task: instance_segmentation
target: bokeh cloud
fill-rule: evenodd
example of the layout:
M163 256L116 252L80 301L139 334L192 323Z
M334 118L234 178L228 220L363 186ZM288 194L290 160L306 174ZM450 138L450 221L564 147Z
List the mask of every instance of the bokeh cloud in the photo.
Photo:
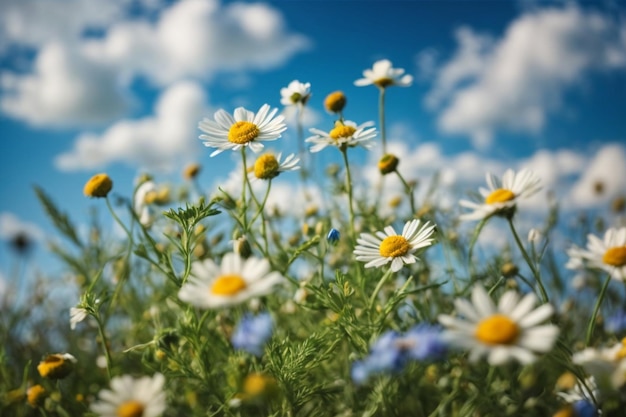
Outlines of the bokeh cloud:
M532 134L540 131L544 128L548 114L561 108L564 93L582 81L583 77L594 71L606 71L626 68L626 25L606 15L582 10L575 6L561 8L549 8L526 13L510 24L500 40L477 33L468 27L458 28L456 35L458 46L456 53L435 72L433 86L424 101L427 106L438 111L438 128L445 134L469 135L475 147L485 148L490 146L497 132L510 131ZM429 52L418 59L423 64L433 53Z

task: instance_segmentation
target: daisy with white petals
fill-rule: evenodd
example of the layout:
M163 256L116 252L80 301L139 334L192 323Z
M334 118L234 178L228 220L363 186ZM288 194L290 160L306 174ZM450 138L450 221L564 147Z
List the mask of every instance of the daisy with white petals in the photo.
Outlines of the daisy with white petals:
M191 277L181 288L178 295L180 299L201 308L216 308L239 304L253 297L264 295L270 292L273 286L283 281L282 275L277 272L270 272L269 260L252 257L245 259L241 258L237 253L227 253L219 266L209 259L192 263Z
M413 76L406 74L404 76L405 70L400 68L393 68L391 62L386 59L375 62L372 69L367 69L363 71L364 78L357 80L353 83L357 86L361 86L374 85L380 88L385 88L389 86L396 86L407 87L411 85L413 80Z
M314 144L309 150L313 153L318 152L330 145L343 149L360 145L368 149L374 144L371 141L377 134L376 128L372 127L374 123L370 121L357 126L355 122L351 121L337 121L334 128L328 132L313 128L309 129L311 133L316 134L305 141Z
M285 106L301 105L302 106L306 105L311 95L310 89L311 85L310 83L302 83L297 80L293 80L286 88L281 88L280 92L281 96L281 104Z
M379 267L391 263L391 269L394 273L398 271L406 264L410 264L414 263L418 260L416 253L420 249L425 248L433 244L434 240L433 236L434 232L435 226L427 222L420 226L420 220L415 219L406 223L403 228L402 234L398 235L392 226L385 227L383 232L379 231L374 235L366 233L361 233L360 238L357 239L357 245L354 250L357 260L367 262L364 268Z
M111 389L102 390L99 394L100 400L91 405L91 410L102 417L156 417L161 415L165 411L166 405L166 394L163 389L166 378L161 374L157 373L152 377L144 377L136 379L128 375L113 378L110 383Z
M626 338L622 338L624 339L610 347L588 348L576 353L572 357L573 363L582 366L589 374L593 376L601 392L611 391L620 389L626 386Z
M469 360L473 362L486 355L490 365L500 365L512 360L516 360L523 364L532 363L536 358L536 353L545 353L551 349L559 333L558 327L551 324L539 325L553 314L553 307L546 303L534 309L537 299L534 293L529 293L522 298L514 291L508 291L502 295L496 306L482 286L477 284L472 291L471 303L464 299L455 299L455 306L458 314L462 316L440 315L437 320L445 327L444 337L450 344L459 348L469 350Z
M253 152L258 153L265 146L260 142L276 140L281 137L281 133L287 129L282 115L274 117L278 110L276 109L271 110L269 104L264 104L256 114L242 107L237 108L232 116L221 108L214 115L215 121L204 118L199 124L199 129L205 133L198 138L204 141L204 146L218 148L210 156L214 156L228 149L237 150L247 145Z
M461 206L472 209L473 212L461 215L460 220L481 220L495 214L513 214L519 199L526 198L534 194L540 190L540 180L532 171L524 169L516 173L509 168L504 174L501 180L492 174L488 173L486 179L489 189L480 187L479 191L484 200L483 202L475 202L464 200L459 201Z
M618 229L614 228L608 229L605 233L603 239L591 234L588 235L587 250L582 249L575 246L569 249L568 252L570 259L566 266L570 269L582 269L586 264L590 267L600 269L609 273L613 279L626 282L626 226Z
M248 178L252 181L259 180L267 180L275 178L282 172L298 170L301 168L298 164L300 160L295 154L288 155L281 163L282 152L275 155L272 153L266 153L258 157L248 175Z

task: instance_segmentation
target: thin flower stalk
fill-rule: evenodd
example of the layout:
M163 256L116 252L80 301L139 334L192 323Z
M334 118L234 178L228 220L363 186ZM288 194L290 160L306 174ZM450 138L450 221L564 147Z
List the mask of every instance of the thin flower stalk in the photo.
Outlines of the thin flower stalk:
M517 245L521 252L533 275L537 284L538 284L543 303L549 302L549 298L541 277L540 272L536 265L534 264L524 247L514 226L512 218L507 217L508 222L512 233Z
M599 312L607 291L610 282L612 278L610 274L609 274L604 282L602 286L599 294L597 298L590 320L587 326L585 342L586 346L590 346L591 341Z

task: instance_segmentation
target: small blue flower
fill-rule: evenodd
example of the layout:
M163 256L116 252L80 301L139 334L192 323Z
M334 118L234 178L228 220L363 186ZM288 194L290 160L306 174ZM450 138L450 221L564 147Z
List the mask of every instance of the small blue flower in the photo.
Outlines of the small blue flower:
M364 383L372 374L387 373L397 373L403 370L409 360L425 361L441 359L446 353L448 348L441 336L441 327L425 324L421 324L410 329L403 335L394 331L386 331L371 347L369 356L362 360L354 363L352 369L352 379L358 384Z
M269 313L262 313L256 316L248 314L244 315L231 337L231 343L235 349L242 350L259 357L263 355L265 345L271 337L273 332L273 319Z
M622 310L606 318L605 325L605 330L609 333L616 334L622 332L626 330L626 311Z
M596 417L599 415L597 410L593 403L585 399L581 399L583 400L576 401L573 405L574 412L576 417Z
M340 232L336 229L332 228L329 232L327 236L327 241L332 245L336 245L338 242L340 238Z

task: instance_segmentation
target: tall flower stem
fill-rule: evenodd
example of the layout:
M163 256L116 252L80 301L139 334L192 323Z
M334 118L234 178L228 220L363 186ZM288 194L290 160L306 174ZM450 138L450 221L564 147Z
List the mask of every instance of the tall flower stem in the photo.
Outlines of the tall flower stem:
M542 301L546 304L549 300L547 293L542 281L539 271L530 258L522 243L516 230L513 223L512 217L507 217L508 222L512 233L517 244L536 281L539 287L541 293Z
M382 288L382 287L386 282L392 274L392 271L390 267L381 278L378 283L371 295L368 306L370 310L372 310L374 306L378 294Z
M242 217L242 221L244 232L248 232L248 225L246 211L247 213L246 192L246 188L248 184L247 169L246 153L245 152L246 148L241 146L241 152L243 169L242 176L243 174L242 183L242 193L241 191L242 204L241 213Z
M112 216L116 222L120 225L127 235L129 239L130 244L132 245L132 241L133 241L132 235L128 228L127 228L114 211L109 198L107 195L105 198L107 206Z
M264 255L269 257L269 247L266 226L266 221L265 217L264 210L266 204L270 193L272 183L269 179L265 195L262 202L260 204L252 192L252 190L250 190L258 207L257 214L256 212L251 221L251 225L259 215L261 218L262 226L262 235L264 242L265 247L265 251Z
M416 211L415 204L414 192L413 187L409 185L402 175L401 175L399 171L395 171L396 174L403 184L408 195L410 200L410 205L412 213L412 215L415 215Z
M99 315L96 311L96 314L91 315L95 318L99 332L106 360L107 370L107 374L110 380L112 376L112 360L110 352L108 346L108 340L105 333L104 329L104 325Z
M382 148L383 155L386 154L386 146L385 113L385 93L386 89L383 87L379 87L379 119L381 136Z
M597 298L595 306L591 317L587 327L586 336L586 346L589 346L592 338L595 325L600 308L603 301L605 297L608 286L611 280L611 276L608 275L603 285Z
M347 148L344 144L340 148L343 158L346 171L346 189L348 193L348 200L350 219L350 225L351 237L354 242L356 238L355 233L354 221L353 196L352 182L350 170L347 153Z

